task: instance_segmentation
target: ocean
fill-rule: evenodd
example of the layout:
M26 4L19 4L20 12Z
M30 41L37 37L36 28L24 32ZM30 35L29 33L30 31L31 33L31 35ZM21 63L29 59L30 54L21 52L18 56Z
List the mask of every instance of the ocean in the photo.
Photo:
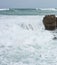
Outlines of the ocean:
M50 14L54 15L53 14L57 16L57 9L55 8L46 8L42 9L44 8L27 9L20 9L14 8L11 8L7 9L0 9L0 65L57 65L57 39L54 40L53 37L54 39L54 34L57 38L57 30L51 31L47 30L46 31L44 26L43 23L43 17L46 15Z
M57 15L57 8L43 8L45 9L41 8L37 8L33 9L29 8L28 10L28 8L24 9L13 8L9 8L7 9L0 9L0 15L45 15L50 14L48 15L52 14Z

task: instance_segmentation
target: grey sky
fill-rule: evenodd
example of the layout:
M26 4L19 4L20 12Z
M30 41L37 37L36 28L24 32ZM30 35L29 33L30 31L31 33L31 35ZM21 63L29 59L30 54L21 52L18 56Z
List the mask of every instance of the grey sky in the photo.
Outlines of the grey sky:
M53 8L53 7L57 8L57 0L0 0L0 8Z

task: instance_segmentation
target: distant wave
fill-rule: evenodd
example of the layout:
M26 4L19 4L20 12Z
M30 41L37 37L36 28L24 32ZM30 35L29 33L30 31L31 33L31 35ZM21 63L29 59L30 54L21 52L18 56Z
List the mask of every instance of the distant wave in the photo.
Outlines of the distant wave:
M0 9L0 15L43 15L52 14L57 15L57 9L55 8L22 8L24 9L20 8L3 8L5 9Z
M40 10L46 10L57 11L57 9L55 8L40 8Z
M7 10L48 10L57 11L57 9L55 8L37 8L35 9L31 8L33 9L29 8L22 8L24 9L20 8L3 8L5 9L0 9L0 11Z
M7 10L9 10L9 8L5 9L7 8L3 9L0 9L0 11Z

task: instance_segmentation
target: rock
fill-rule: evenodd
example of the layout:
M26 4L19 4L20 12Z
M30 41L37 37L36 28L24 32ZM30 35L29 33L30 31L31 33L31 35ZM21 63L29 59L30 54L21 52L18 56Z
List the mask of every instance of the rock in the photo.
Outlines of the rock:
M55 30L57 26L57 17L56 19L55 15L46 15L43 19L43 23L44 25L46 30Z
M56 28L57 26L57 16L56 18Z
M57 37L54 37L53 40L57 40Z

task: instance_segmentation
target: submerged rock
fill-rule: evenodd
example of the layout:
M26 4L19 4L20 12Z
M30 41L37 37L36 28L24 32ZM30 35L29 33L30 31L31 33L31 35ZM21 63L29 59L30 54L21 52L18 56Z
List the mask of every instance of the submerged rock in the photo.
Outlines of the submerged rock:
M54 16L56 15L46 15L43 19L43 23L45 27L46 30L55 30L57 26L57 17Z
M57 37L54 37L53 40L57 40Z

